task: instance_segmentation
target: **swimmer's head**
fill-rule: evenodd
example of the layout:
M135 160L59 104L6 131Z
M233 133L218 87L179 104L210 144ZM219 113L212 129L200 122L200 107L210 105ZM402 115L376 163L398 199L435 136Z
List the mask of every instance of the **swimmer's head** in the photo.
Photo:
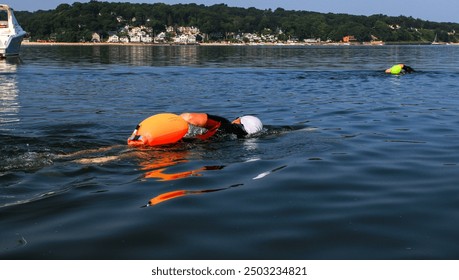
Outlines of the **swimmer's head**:
M241 124L248 135L254 134L259 132L263 130L263 125L260 119L254 116L243 116L233 121L233 123L240 124Z

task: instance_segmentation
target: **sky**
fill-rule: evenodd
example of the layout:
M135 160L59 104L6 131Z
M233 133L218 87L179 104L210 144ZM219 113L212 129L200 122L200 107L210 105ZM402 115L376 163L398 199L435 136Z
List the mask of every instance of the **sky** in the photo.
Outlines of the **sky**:
M286 0L282 1L266 0L196 0L192 1L158 0L142 0L134 1L112 0L108 2L156 3L160 2L165 4L192 3L208 5L219 4L223 3L233 7L254 7L260 9L270 9L274 10L279 7L288 10L299 10L312 11L324 13L343 13L355 15L363 15L382 14L390 16L398 16L403 15L430 21L443 22L452 22L459 23L459 0ZM17 11L31 11L55 9L59 4L66 3L71 4L75 2L89 2L90 0L0 0L1 4L7 4Z

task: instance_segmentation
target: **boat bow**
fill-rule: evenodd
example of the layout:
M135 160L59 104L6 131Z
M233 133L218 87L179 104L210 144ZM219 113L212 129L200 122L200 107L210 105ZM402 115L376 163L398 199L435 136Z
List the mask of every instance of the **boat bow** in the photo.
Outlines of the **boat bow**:
M19 55L20 47L23 39L26 33L19 24L16 19L14 15L13 11L8 5L0 4L0 57L3 57Z

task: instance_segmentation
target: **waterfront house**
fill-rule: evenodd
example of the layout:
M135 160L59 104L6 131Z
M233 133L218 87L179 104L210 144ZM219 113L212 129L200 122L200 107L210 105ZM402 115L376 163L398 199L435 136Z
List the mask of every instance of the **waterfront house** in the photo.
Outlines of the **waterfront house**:
M92 35L92 37L91 42L96 43L100 43L101 39L100 35L98 33L94 32Z
M114 35L110 35L107 42L112 43L116 43L120 42L120 37L116 34L112 34Z

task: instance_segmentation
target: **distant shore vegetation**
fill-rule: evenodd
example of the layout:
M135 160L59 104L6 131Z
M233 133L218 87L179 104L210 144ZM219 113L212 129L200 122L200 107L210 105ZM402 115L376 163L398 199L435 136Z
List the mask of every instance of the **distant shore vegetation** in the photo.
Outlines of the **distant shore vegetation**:
M31 12L23 11L15 11L16 16L23 29L28 32L28 39L32 42L46 41L51 42L110 42L110 40L121 42L170 43L202 43L217 42L238 43L267 42L271 43L294 42L312 43L331 42L359 43L370 42L411 42L428 43L432 42L459 43L459 23L433 22L406 16L393 17L384 15L360 16L345 14L319 13L315 12L286 10L279 8L275 10L267 9L229 7L225 4L221 4L209 6L193 4L183 4L169 5L161 3L145 4L102 2L93 0L88 3L61 4L52 10Z

